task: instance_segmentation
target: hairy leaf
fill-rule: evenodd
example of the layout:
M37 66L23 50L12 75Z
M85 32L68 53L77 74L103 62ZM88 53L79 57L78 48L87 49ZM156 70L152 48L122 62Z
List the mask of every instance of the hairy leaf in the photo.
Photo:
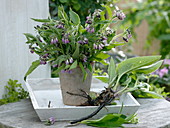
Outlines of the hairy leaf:
M134 71L134 72L138 72L148 74L153 72L158 69L160 69L158 68L162 65L163 61L162 59L161 61L159 61L151 65L140 68Z
M106 115L100 119L96 120L86 120L81 122L81 123L86 124L90 126L101 127L111 128L112 127L118 127L122 126L122 125L125 121L126 116L122 114L108 114Z
M120 77L126 73L130 72L131 71L135 70L144 66L146 66L154 63L160 59L162 57L160 56L145 56L141 57L137 57L131 58L121 62L122 63L119 63L116 69L117 72L119 76Z
M114 81L117 76L116 70L116 66L112 57L111 56L110 63L108 69L109 81L108 80L109 83L113 81Z

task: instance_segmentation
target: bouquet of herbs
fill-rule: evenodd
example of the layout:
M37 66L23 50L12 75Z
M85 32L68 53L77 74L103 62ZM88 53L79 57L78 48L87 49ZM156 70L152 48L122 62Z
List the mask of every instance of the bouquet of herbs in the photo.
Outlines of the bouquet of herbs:
M40 65L43 65L50 61L52 65L55 69L55 73L61 71L70 73L72 68L73 69L79 66L82 70L84 74L84 80L86 76L86 68L92 71L92 63L95 61L100 62L106 64L104 60L110 56L106 52L117 46L123 45L127 42L131 35L129 30L125 30L124 32L117 34L115 29L109 27L119 20L123 20L126 16L122 11L117 9L113 15L110 7L103 5L107 10L95 10L95 12L86 17L86 22L84 26L81 23L79 16L75 12L70 9L69 16L64 11L63 7L58 7L58 20L48 19L32 19L38 22L42 22L41 26L37 25L35 28L36 32L35 36L29 33L23 34L27 37L27 42L26 42L29 46L31 53L36 53L39 57L39 59L33 62L31 66L25 76L25 78L35 69ZM119 37L125 41L123 42L115 42Z

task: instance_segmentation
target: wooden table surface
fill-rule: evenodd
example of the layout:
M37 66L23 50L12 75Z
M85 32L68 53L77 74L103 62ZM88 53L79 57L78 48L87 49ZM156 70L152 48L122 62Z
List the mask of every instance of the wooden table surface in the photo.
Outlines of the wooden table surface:
M37 115L32 106L30 99L26 99L19 102L13 103L8 104L0 106L0 128L63 128L68 126L70 122L57 122L56 121L54 125L48 126L44 125L44 123L40 121ZM124 126L127 128L170 128L170 102L167 101L163 99L137 99L141 106L137 112L137 116L139 120L139 124L125 124ZM81 125L72 126L71 128L95 128L93 127L92 127L81 124Z

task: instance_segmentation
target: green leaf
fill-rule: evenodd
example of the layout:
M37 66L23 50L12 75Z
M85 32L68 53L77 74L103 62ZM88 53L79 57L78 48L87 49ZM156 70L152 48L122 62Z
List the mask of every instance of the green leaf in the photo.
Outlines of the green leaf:
M37 61L32 62L32 64L29 68L24 77L24 80L26 80L27 76L33 72L40 64L40 60L35 60Z
M36 40L36 37L33 35L29 33L24 33L24 35L28 38L30 38Z
M70 66L69 70L73 69L77 67L77 60Z
M162 65L163 61L162 59L161 61L159 61L153 64L148 66L142 67L134 71L134 72L138 72L142 73L147 74L151 73L158 69L160 69L158 68Z
M106 5L102 5L102 7L105 7L109 18L110 20L112 17L112 11L110 7Z
M160 59L162 57L160 56L144 56L142 57L137 57L131 58L121 62L122 63L119 63L116 69L116 70L118 74L119 78L126 73L127 73L142 67L145 66L147 66L154 63Z
M115 80L115 79L117 76L116 70L116 66L112 57L111 56L110 63L108 68L109 82L110 83Z
M125 121L126 116L122 114L108 114L106 115L100 119L96 120L86 120L81 122L81 123L86 124L90 126L99 127L104 127L108 128L117 127L123 126L122 125Z
M68 21L68 17L65 11L64 10L63 6L59 6L58 9L58 16L60 19L64 19L67 24Z
M138 96L142 98L142 97L147 98L145 97L150 98L162 99L164 98L160 95L152 91L148 91L144 90L145 91L141 90L142 91L141 95L142 93L142 96Z
M42 23L50 22L50 19L38 19L30 18L33 20L37 22L44 22Z
M83 82L87 77L87 73L84 68L82 63L80 62L79 61L79 65L83 73Z
M125 123L132 124L137 124L138 122L138 118L136 116L138 115L135 113L131 115L130 115L125 119Z
M72 56L74 60L75 59L78 59L79 57L79 45L80 44L76 43L76 49Z
M105 12L103 11L100 12L101 19L102 21L105 20Z
M73 5L73 7L77 12L81 7L82 6L78 3L77 3Z
M62 3L67 3L67 0L58 0Z
M97 58L99 58L103 60L104 59L108 59L106 58L110 57L110 55L100 52L96 57Z
M43 49L43 46L41 42L40 42L38 38L33 35L29 33L24 33L24 35L28 38L26 39L30 38L36 41L41 49Z
M109 79L108 77L96 76L95 78L99 79L100 80L105 83L108 83Z
M69 13L71 21L76 25L80 24L80 19L77 13L76 13L70 9Z
M58 70L53 71L53 74L57 74L58 73L63 69L65 68L65 65L64 64L62 65L61 66L56 69Z
M163 40L170 40L170 34L163 34L159 36L158 39Z

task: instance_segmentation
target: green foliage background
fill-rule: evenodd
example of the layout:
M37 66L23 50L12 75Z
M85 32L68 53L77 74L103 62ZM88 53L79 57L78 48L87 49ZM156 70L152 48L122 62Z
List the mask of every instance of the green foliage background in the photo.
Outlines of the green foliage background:
M118 1L116 0L50 0L49 2L50 8L50 12L51 16L53 19L57 19L58 11L58 6L63 5L65 12L66 10L67 15L68 13L70 9L70 8L80 16L81 22L82 20L84 25L86 19L85 19L90 13L94 12L95 9L101 9L104 8L100 5L102 4L108 4Z

